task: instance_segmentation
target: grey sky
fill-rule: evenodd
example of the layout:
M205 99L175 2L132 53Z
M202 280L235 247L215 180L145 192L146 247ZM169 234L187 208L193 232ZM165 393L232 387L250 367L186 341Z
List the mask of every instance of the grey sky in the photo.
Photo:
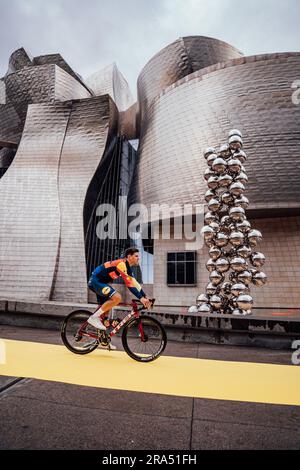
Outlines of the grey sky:
M15 50L22 46L34 56L50 53L59 52L76 72L85 77L114 61L129 83L133 93L136 97L136 81L139 73L147 61L159 50L179 37L191 35L203 35L221 39L235 46L248 55L270 52L300 51L300 0L250 0L246 3L239 0L78 0L52 0L48 3L43 0L0 0L0 78L6 72L9 55Z

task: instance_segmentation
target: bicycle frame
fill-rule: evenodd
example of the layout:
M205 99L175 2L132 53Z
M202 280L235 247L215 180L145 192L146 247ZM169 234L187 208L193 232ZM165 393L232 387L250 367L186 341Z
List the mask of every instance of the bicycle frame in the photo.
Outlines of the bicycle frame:
M119 330L133 317L138 318L140 317L139 308L136 302L132 300L132 309L130 313L109 333L105 332L107 336L111 338L116 335ZM86 336L99 340L99 335L97 335L93 333L87 333L84 331L86 327L88 324L87 320L81 326L77 334L79 335ZM138 326L139 331L141 336L141 341L144 341L145 337L144 336L144 332L143 327L141 321ZM122 303L118 305L127 305L128 307L128 304L124 304Z

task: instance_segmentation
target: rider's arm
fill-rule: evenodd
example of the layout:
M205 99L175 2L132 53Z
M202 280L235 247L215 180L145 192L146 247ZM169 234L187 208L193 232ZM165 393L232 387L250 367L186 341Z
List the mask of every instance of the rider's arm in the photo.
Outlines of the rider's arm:
M116 268L118 272L124 280L125 284L132 293L134 295L139 299L140 299L147 296L146 295L141 286L133 276L127 272L127 268L125 262L124 263L123 261L118 264Z

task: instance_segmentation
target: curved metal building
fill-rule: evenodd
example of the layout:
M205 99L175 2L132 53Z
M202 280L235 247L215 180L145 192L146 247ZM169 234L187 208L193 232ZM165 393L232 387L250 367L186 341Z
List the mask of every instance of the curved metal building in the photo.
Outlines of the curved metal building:
M138 97L139 99L141 122L144 118L144 111L149 107L156 96L167 87L180 79L189 75L194 72L210 65L236 58L243 56L242 52L230 45L222 41L212 38L201 36L191 36L180 38L164 48L155 55L143 68L138 78Z
M121 73L118 69L115 63L114 63L97 72L88 77L85 81L90 88L96 96L100 96L105 94L109 94L115 102L117 107L119 111L124 111L131 107L134 103L134 100L130 90L127 82Z
M122 167L122 144L118 135L119 115L116 105L107 93L96 96L59 54L30 59L23 48L11 55L8 72L2 80L5 85L5 99L0 105L0 165L5 171L0 180L0 298L38 301L57 300L77 302L88 302L87 277L95 266L114 249L113 243L106 247L105 253L101 252L96 234L89 234L87 227L95 218L95 206L101 194L106 202L117 204L118 192L105 182L108 174L119 181ZM91 244L98 249L92 258L89 254ZM118 98L122 103L122 86L118 91ZM126 191L124 182L122 189L119 184L115 187ZM125 89L124 103L128 94Z
M136 199L148 206L154 203L168 203L172 201L180 204L193 203L203 203L206 187L203 176L206 166L202 151L208 144L218 146L227 137L228 129L239 128L243 133L244 149L249 155L247 162L247 171L249 176L248 195L251 205L249 209L264 212L272 210L300 208L300 173L297 169L300 158L300 107L293 104L291 83L300 76L300 53L283 53L239 58L205 68L191 74L167 87L153 99L150 105L144 107L144 120L141 124L140 155L136 183Z

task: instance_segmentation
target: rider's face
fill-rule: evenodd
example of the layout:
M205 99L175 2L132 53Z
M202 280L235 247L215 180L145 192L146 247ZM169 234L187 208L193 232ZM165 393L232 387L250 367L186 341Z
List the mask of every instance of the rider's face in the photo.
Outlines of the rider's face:
M137 266L139 263L139 252L137 252L131 255L128 255L127 259L128 259L129 264L132 266Z

